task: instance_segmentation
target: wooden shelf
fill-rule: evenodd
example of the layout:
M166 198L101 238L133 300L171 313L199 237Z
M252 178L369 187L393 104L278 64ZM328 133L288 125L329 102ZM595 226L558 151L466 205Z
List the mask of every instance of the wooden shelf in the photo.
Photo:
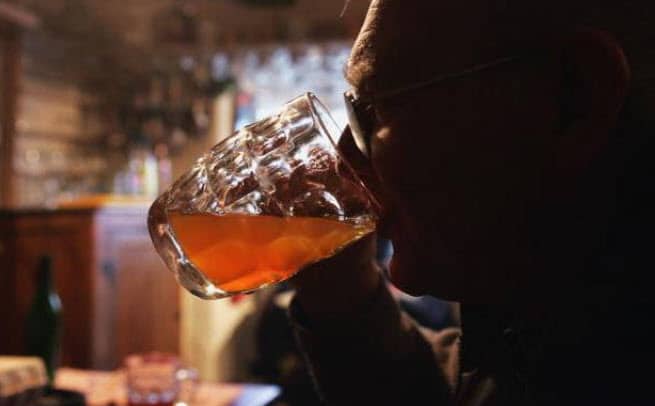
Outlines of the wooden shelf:
M93 147L97 148L103 140L104 134L101 133L77 135L79 134L72 135L48 129L49 130L19 130L18 132L19 136L28 139L33 140L54 141L80 147Z

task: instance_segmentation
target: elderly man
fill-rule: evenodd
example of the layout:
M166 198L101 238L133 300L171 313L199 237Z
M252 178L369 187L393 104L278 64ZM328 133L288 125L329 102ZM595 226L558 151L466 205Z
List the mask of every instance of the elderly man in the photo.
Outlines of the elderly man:
M652 366L651 301L647 276L654 264L648 252L652 249L652 126L655 97L653 51L655 8L650 1L582 0L495 0L489 1L373 0L346 70L353 89L347 96L353 111L350 130L343 136L342 147L382 204L385 213L379 231L392 239L395 248L390 277L398 287L414 295L428 294L462 303L462 328L435 332L420 328L396 308L373 264L373 238L361 241L331 260L315 265L295 280L297 291L290 314L322 396L329 404L462 405L654 404L648 390L648 376L639 369Z

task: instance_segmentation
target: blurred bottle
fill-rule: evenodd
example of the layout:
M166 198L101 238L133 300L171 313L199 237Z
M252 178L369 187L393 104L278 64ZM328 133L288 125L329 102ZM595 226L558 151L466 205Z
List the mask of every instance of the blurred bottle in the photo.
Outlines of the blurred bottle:
M26 347L28 354L40 357L45 363L49 379L52 384L54 377L54 373L58 365L61 334L61 319L62 307L60 298L57 293L53 284L52 263L51 256L42 256L39 261L36 282L36 290L26 322Z
M139 147L135 147L130 151L125 178L125 190L128 195L142 195L144 188L144 163L145 151Z
M238 129L243 127L250 123L254 122L256 118L255 109L255 105L253 95L245 91L240 91L237 96L236 100L236 104L235 121L234 128Z
M159 188L158 183L159 173L157 160L150 150L146 150L143 156L142 177L143 175L143 189L141 194L149 198L155 198L158 194Z
M168 148L167 144L159 143L155 148L155 155L157 159L158 187L159 188L158 193L163 193L170 185L172 181L172 163L169 157Z
M127 194L137 196L142 196L150 198L156 197L159 189L158 184L158 163L150 147L145 141L141 141L134 146L130 152L126 175L127 179L127 185L126 190Z

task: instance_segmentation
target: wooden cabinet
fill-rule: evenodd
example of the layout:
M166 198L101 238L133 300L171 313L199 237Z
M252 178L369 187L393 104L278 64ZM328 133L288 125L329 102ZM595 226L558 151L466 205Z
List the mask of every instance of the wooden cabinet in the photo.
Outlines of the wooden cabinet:
M34 292L34 279L38 257L47 253L53 257L56 287L63 304L62 365L85 368L111 369L119 366L124 356L130 353L153 350L177 352L179 339L179 291L173 276L165 267L152 246L146 228L147 206L136 205L48 211L0 211L0 353L19 354L23 352L23 323Z

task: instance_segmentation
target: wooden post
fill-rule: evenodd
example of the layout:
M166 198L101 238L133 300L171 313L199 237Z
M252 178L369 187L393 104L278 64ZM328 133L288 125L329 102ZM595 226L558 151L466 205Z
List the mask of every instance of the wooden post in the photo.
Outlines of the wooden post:
M0 207L11 207L16 203L15 188L15 178L13 169L15 152L15 130L21 74L21 30L37 27L38 19L32 14L20 7L0 1L0 50L2 54L0 62L0 80L2 87L0 97Z
M2 64L1 68L3 87L1 96L0 127L1 132L0 145L0 187L1 207L12 207L15 202L15 178L13 168L15 145L15 126L17 111L17 104L21 69L20 48L20 35L16 29L9 29L2 33Z

